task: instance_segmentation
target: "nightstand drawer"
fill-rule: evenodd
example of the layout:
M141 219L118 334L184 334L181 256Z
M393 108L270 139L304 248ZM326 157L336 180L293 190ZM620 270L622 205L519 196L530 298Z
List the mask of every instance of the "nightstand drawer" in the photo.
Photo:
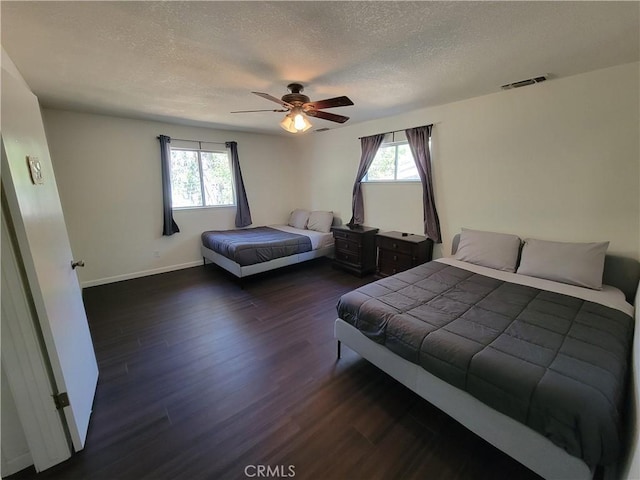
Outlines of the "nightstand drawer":
M355 254L361 252L361 246L358 242L345 240L336 237L335 242L335 247L336 251L342 251L340 252Z
M335 258L337 261L350 264L354 266L359 266L361 262L361 256L359 252L346 252L342 250L335 250Z
M378 263L379 267L379 273L383 275L391 275L412 268L414 265L414 261L412 257L408 255L386 251L379 251Z
M380 260L384 261L389 264L394 263L392 264L403 265L407 267L407 268L413 265L415 259L410 255L393 251L385 250L380 249L378 253Z
M333 234L336 240L340 239L355 242L360 242L362 235L359 233L355 233L350 231L338 230L333 229Z
M377 240L379 249L402 253L409 255L413 255L416 249L414 244L413 244L395 239L381 236L378 236Z

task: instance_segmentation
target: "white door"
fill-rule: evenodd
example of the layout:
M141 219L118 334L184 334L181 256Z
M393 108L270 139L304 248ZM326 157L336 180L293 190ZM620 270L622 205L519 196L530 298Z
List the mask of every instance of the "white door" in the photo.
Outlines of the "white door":
M56 387L59 393L66 392L70 404L62 409L76 452L84 447L98 376L98 368L76 273L71 267L72 253L53 171L38 101L17 72L6 70L3 55L1 130L3 147L2 156L2 181L19 248L51 367ZM42 183L33 183L28 159L38 161Z

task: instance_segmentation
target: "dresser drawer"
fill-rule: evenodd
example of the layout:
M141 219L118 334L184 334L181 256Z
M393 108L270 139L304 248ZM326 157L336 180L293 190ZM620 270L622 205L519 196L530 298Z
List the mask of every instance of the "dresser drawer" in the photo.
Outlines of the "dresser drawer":
M412 268L416 264L410 255L388 251L380 250L378 259L379 273L383 275L391 275Z
M386 250L394 252L403 253L407 255L414 255L415 249L415 245L407 242L405 242L391 238L380 236L379 235L377 239L378 245L379 250Z
M335 260L341 262L350 264L358 267L361 263L361 256L359 252L352 252L340 250L335 249Z
M378 254L380 259L388 263L392 263L401 266L411 267L414 262L414 258L410 255L394 251L384 250L379 250Z
M336 238L335 241L335 247L336 251L347 253L356 254L361 251L361 247L360 243L352 241Z
M354 242L359 243L361 242L362 234L356 231L356 232L347 231L341 230L333 230L333 235L336 240L345 240Z

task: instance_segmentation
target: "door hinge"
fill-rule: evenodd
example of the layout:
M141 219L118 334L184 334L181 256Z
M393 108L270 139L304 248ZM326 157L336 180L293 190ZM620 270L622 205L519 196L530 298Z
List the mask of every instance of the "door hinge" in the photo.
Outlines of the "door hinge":
M52 394L56 409L59 410L70 405L69 398L67 392L63 392L56 395L53 395Z

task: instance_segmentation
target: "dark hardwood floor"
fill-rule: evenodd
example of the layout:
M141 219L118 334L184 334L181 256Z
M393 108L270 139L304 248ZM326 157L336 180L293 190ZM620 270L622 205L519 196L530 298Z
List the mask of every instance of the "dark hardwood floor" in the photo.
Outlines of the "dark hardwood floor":
M243 290L229 275L211 265L85 289L84 298L100 369L100 377L85 449L69 460L38 475L28 469L9 478L14 479L224 479L275 478L328 479L530 479L539 477L474 435L344 346L342 359L337 362L333 326L339 296L369 281L332 269L328 260L317 260L247 280Z

